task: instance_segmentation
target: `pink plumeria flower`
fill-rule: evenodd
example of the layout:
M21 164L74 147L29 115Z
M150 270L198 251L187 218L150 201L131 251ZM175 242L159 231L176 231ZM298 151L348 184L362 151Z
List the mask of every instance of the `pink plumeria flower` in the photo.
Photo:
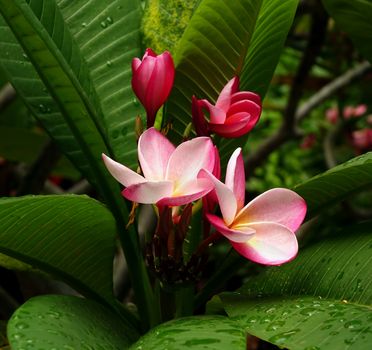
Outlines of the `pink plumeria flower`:
M138 98L146 109L147 117L147 126L148 128L154 125L156 114L159 109L167 99L173 86L175 71L174 63L170 53L166 51L159 55L156 55L152 50L147 48L141 62L140 58L134 58L132 61L132 88Z
M217 231L229 239L234 249L244 257L258 263L268 265L279 265L291 260L297 255L298 245L295 232L301 224L306 214L306 203L298 194L288 189L276 188L265 192L244 206L245 194L245 177L243 160L240 147L232 155L227 165L225 184L215 178L207 169L201 172L200 176L209 178L213 182L222 214L222 218L212 214L207 214L207 218Z
M211 172L214 168L215 164L215 149L209 137L201 137L192 139L181 144L176 148L167 138L154 128L150 128L143 133L139 139L138 148L138 153L139 161L144 177L103 154L104 163L111 174L116 180L126 187L122 193L125 198L138 203L177 206L183 205L189 203L202 197L213 189L213 184L208 179L199 179L198 175L201 169Z
M228 138L234 138L239 137L249 132L255 125L258 121L261 113L261 101L260 96L255 93L247 91L239 91L239 78L236 76L227 83L221 92L214 106L206 99L199 100L193 95L192 104L192 112L193 120L197 134L206 136L212 133ZM203 110L207 110L209 114L209 121L206 119Z

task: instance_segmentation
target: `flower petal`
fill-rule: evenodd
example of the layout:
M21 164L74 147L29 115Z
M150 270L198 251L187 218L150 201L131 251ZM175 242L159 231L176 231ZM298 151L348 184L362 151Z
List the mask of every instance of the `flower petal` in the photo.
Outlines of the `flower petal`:
M189 182L185 187L181 193L181 191L177 193L173 193L171 197L162 198L161 200L157 202L157 205L164 206L162 205L175 206L179 206L187 204L199 199L204 196L208 193L213 189L213 185L210 180L204 179L198 179Z
M216 102L215 106L221 109L226 112L228 112L227 111L231 104L231 99L232 95L238 91L239 87L239 77L236 76L230 80L225 86L222 90Z
M270 222L280 224L285 226L292 231L295 232L301 224L306 214L306 203L303 198L293 191L282 188L276 188L265 192L246 205L238 214L234 223L238 225L239 224L258 222Z
M198 136L209 136L208 127L208 125L204 115L198 99L194 96L192 96L192 118L195 129L196 132Z
M104 154L102 154L102 158L104 162L106 167L110 173L118 182L127 187L132 185L146 182L145 178L123 165L113 160Z
M234 193L237 203L237 210L239 211L244 206L245 194L245 178L244 163L242 155L241 148L239 148L234 151L229 160L226 171L226 176L225 183L230 190Z
M298 251L298 245L296 237L294 233L286 227L282 225L274 223L263 222L261 223L250 224L250 228L255 229L256 233L248 240L244 243L239 243L231 242L234 249L240 254L248 259L261 264L268 265L279 265L293 259L296 255Z
M221 211L225 224L228 226L233 222L237 211L237 202L233 192L224 184L209 172L201 169L199 176L201 178L208 178L213 182Z
M215 124L209 123L209 127L211 131L223 137L227 138L231 138L241 136L245 133L241 131L246 129L246 125L250 123L250 115L246 113L238 113L237 115L230 117L226 119L225 124Z
M226 237L228 239L233 242L241 243L245 242L253 236L256 230L249 228L247 228L243 231L235 230L230 228L226 226L225 222L220 218L219 217L212 214L207 213L206 216L208 220L216 230Z
M208 110L209 116L209 121L212 123L218 124L222 124L225 122L226 118L226 112L210 103L208 100L202 99L204 100L199 100L199 104L200 108Z
M144 106L146 102L146 96L148 84L156 64L156 58L151 56L144 57L140 65L138 60L132 60L132 72L133 70L132 79L132 88L136 95Z
M205 169L212 172L215 164L215 151L211 140L207 137L199 137L182 143L178 146L170 157L166 174L166 179L175 182L175 191L182 187L187 183L196 179L198 174L201 169Z
M168 181L162 181L154 182L149 181L133 185L128 187L122 191L122 195L129 200L139 203L146 204L154 204L163 198L171 195L173 188L172 182Z
M234 93L231 97L231 104L241 100L249 100L254 102L258 104L259 105L261 105L261 99L259 95L253 92L247 91L241 91Z
M175 70L173 60L169 52L166 51L156 57L156 61L150 78L148 84L146 92L145 105L146 110L150 115L154 117L156 113L159 109L164 103L168 97L172 88L174 80Z
M261 113L261 106L252 101L248 100L242 100L237 102L236 102L231 105L227 113L227 118L233 115L241 112L245 112L248 114L250 114L252 119L257 120L259 117Z
M167 166L171 155L174 152L175 148L171 142L162 134L154 128L151 128L147 130L140 136L138 146L138 155L141 168L146 179L152 181L160 181L165 179Z

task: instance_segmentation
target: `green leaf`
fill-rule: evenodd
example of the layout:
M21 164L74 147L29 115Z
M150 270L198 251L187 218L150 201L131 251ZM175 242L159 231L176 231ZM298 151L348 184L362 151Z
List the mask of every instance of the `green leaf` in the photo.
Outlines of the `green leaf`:
M372 319L372 291L370 287L372 280L372 250L371 222L350 227L337 233L334 238L329 238L300 251L299 257L282 267L272 267L257 276L252 278L235 294L223 294L222 299L229 315L238 318L249 333L278 345L294 349L338 349L352 346L356 349L368 349L372 340L372 333L369 325Z
M235 75L241 75L241 90L248 90L258 92L263 98L269 85L297 8L298 0L286 0L279 3L275 0L242 0L229 3L213 0L204 0L195 12L179 44L175 59L176 63L176 75L175 84L167 106L167 114L173 129L170 133L171 138L179 141L182 134L187 125L191 120L191 97L206 98L211 101L215 101L224 85ZM237 139L217 139L222 164L226 164L231 154L237 147L245 144L247 140L247 135Z
M247 90L257 92L263 100L277 65L289 31L294 19L298 3L298 0L263 0L261 9L259 15L249 47L247 55L241 75L241 81L240 86L241 90Z
M370 349L372 338L372 331L370 325L372 318L372 310L368 307L331 300L324 300L312 297L295 298L275 297L258 299L251 299L245 295L235 295L231 293L222 296L228 314L248 332L253 335L279 346L295 350L326 350L351 349L366 350Z
M294 190L305 199L308 207L308 213L307 218L310 218L319 213L331 205L340 201L346 198L352 194L362 190L372 185L372 152L369 152L337 166L322 174L316 176L295 187Z
M327 239L301 250L297 258L291 262L279 267L271 267L264 273L251 280L239 290L245 294L262 296L269 295L309 295L354 302L359 304L372 305L372 290L369 286L372 282L372 226L370 221L366 223L349 227L338 233L336 237Z
M351 1L347 0L323 0L323 3L326 9L335 21L338 26L344 31L349 34L355 45L366 58L372 63L372 48L370 44L372 40L372 25L371 21L372 15L372 0L355 0Z
M298 3L298 0L284 0L279 2L276 0L263 0L259 14L249 46L240 77L240 90L245 91L253 91L259 94L263 100L265 96L281 54L286 39L294 18ZM237 139L225 139L219 144L219 148L222 164L227 164L228 160L235 149L244 145L247 141L248 137L245 135Z
M153 329L139 340L139 341L132 345L131 350L139 350L143 349L150 350L161 350L165 349L172 350L192 349L195 350L208 349L212 350L240 349L242 350L246 348L245 334L239 325L226 317L220 316L195 316L193 317L183 318L171 321L161 325Z
M111 301L113 297L112 290L112 266L116 231L115 222L110 212L100 203L86 196L63 195L59 196L31 196L16 198L5 198L0 200L0 252L25 263L49 273L66 282L83 294L101 300Z
M103 105L105 101L98 101L92 84L87 73L87 67L55 1L31 1L29 5L25 0L15 0L11 4L4 0L0 0L0 10L21 44L61 110L63 117L58 113L54 113L53 106L39 105L42 113L48 114L43 120L46 128L58 142L63 150L103 196L113 212L121 232L122 244L129 267L131 278L138 302L139 312L144 323L148 321L155 323L153 317L149 315L152 305L150 284L139 247L137 235L133 226L126 230L126 218L128 214L117 183L109 174L105 168L101 159L101 153L106 152L110 154L106 135L103 124L99 102ZM23 75L22 60L5 50L3 54L7 57L2 61L10 63L7 67L9 75L25 80ZM106 18L104 24L100 23L102 31L102 36L109 41L103 30L109 25L113 26L114 18ZM35 75L32 69L25 74L28 83L35 82ZM10 36L10 48L19 53L19 47ZM26 102L31 102L26 99L34 86L27 84L28 89L24 95ZM80 16L90 2L88 2L76 12L76 16ZM103 50L95 51L98 57L111 49L107 47ZM111 88L106 96L114 99ZM27 73L31 73L31 81L28 81ZM116 8L117 12L121 11L120 4ZM35 99L39 104L39 93ZM40 87L36 81L35 89ZM90 62L92 68L93 55ZM114 89L122 91L119 87ZM35 106L29 103L29 107ZM99 69L96 73L98 78ZM80 25L84 27L84 22ZM15 65L19 61L20 65ZM19 90L23 91L21 86Z
M57 0L63 16L81 51L82 55L87 62L94 87L101 105L102 113L110 144L116 160L134 169L138 167L137 154L137 141L134 130L135 119L137 115L143 113L143 109L133 93L131 87L131 62L134 57L142 57L140 41L140 29L142 14L140 0L77 0L73 1Z
M68 296L49 295L36 297L29 300L19 308L15 312L8 324L8 336L12 350L30 349L90 349L121 350L128 349L130 344L138 337L137 332L123 323L121 319L107 309L91 300Z
M86 65L80 55L79 50L72 38L54 1L33 2L29 4L23 0L17 0L10 3L0 0L0 11L27 54L34 67L52 94L55 102L50 97L36 75L35 71L29 63L24 64L25 56L4 22L0 27L1 39L1 62L10 79L29 108L39 119L64 152L95 187L112 202L112 194L118 187L108 175L100 158L102 152L108 152L101 123L98 121L96 105L91 104L95 100Z
M173 140L181 140L184 129L191 121L191 98L193 94L199 98L206 98L211 101L215 101L224 85L241 70L261 6L262 0L239 0L228 2L216 0L204 0L199 5L191 19L178 45L178 49L175 56L176 74L173 90L167 104L167 122L172 122L172 129L169 134Z

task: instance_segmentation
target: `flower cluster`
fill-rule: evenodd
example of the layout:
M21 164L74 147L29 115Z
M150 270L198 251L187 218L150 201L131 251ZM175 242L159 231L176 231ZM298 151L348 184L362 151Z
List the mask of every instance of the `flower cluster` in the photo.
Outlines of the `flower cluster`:
M255 92L239 91L239 77L234 77L225 86L214 104L205 99L192 98L192 120L198 136L182 143L176 147L159 131L153 127L156 113L168 98L173 84L175 70L171 55L167 52L158 56L148 48L142 60L135 58L132 65L133 73L132 85L134 91L146 110L148 128L138 139L138 155L141 175L103 154L103 161L112 176L125 187L122 193L125 198L136 203L154 204L158 207L159 217L157 234L168 248L168 257L175 252L174 242L184 239L192 211L191 207L193 202L203 199L204 227L204 237L206 242L210 242L213 235L221 235L227 238L238 253L255 262L267 265L278 265L291 260L296 256L298 248L295 232L301 224L306 214L306 203L298 194L288 189L278 188L267 191L245 205L245 172L241 148L234 151L227 166L224 184L220 179L221 168L218 150L211 137L213 133L223 137L239 137L252 130L260 117L261 109L261 99ZM216 230L216 234L210 235L210 225ZM174 236L174 229L181 234ZM216 213L216 203L220 209Z

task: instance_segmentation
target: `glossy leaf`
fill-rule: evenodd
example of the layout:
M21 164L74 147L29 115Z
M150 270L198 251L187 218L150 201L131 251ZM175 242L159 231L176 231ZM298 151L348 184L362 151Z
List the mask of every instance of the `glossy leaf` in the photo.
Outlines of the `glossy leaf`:
M107 132L109 141L116 160L134 169L138 167L136 137L134 131L134 125L136 116L143 113L143 109L133 93L131 87L131 62L133 57L142 57L140 33L140 26L142 15L140 0L77 0L73 1L57 0L64 19L79 47L82 55L87 62L92 80L102 111L102 116Z
M317 214L331 205L340 201L346 198L352 194L362 190L372 185L372 152L369 152L337 166L322 174L316 176L295 187L294 190L304 198L308 206L308 213L307 218L310 218Z
M108 175L100 158L102 152L108 152L102 125L98 118L99 108L92 101L97 101L89 77L86 64L80 55L79 50L71 36L54 1L31 2L30 4L23 0L17 0L11 3L0 1L0 11L27 54L35 69L29 63L24 63L25 57L16 40L3 21L1 26L2 50L1 62L9 77L30 110L36 115L64 152L87 178L110 202L114 201L112 193L119 188ZM55 103L49 96L36 75L36 70L52 93ZM57 110L55 101L59 108Z
M265 96L281 54L297 8L298 0L284 0L279 2L276 0L263 0L253 34L250 42L242 71L240 75L240 90L245 91L252 91L258 93L263 101ZM239 139L227 139L221 140L219 148L222 164L227 164L228 159L235 149L245 144L248 138L246 134Z
M261 5L262 0L238 0L231 2L215 0L204 0L199 5L191 19L178 45L178 49L175 55L176 73L174 88L167 105L167 122L172 122L171 138L179 141L186 127L191 121L191 98L193 94L199 98L206 98L211 101L215 101L224 85L236 74L241 70Z
M29 300L16 311L8 323L8 336L12 350L30 349L90 349L121 350L128 349L130 344L138 337L137 332L125 324L114 314L107 309L91 300L68 296L49 295L36 297Z
M263 100L269 86L290 28L292 24L299 0L284 0L280 1L274 0L263 0L261 9L259 15L249 47L247 55L241 75L241 82L240 84L241 90L246 90L253 91L259 94Z
M164 350L162 349L175 350L190 349L197 350L208 349L213 350L240 349L242 350L246 348L245 333L238 324L223 316L197 316L185 318L177 319L161 325L153 329L139 340L139 341L132 345L131 350L139 350L143 349L150 350Z
M297 258L284 266L270 268L264 273L252 279L243 286L240 291L249 295L261 296L270 295L309 295L354 302L359 304L372 305L372 290L370 286L372 282L372 225L367 223L349 227L342 232L338 232L335 237L326 239L307 248L301 249Z
M258 92L263 98L269 85L297 8L298 0L289 0L281 1L279 5L276 0L251 1L247 0L235 1L228 5L224 2L209 0L201 3L191 20L180 42L176 56L176 77L174 89L167 105L167 111L168 121L172 124L171 137L179 141L182 134L191 119L191 96L195 95L199 98L206 98L214 102L223 86L235 75L241 75L241 90L248 90ZM245 144L247 140L247 134L237 139L217 139L222 163L225 166L231 154L236 148Z
M347 0L323 0L323 3L326 9L335 21L339 28L349 34L355 45L366 58L372 63L372 48L370 44L372 40L372 25L371 21L372 13L372 0L355 0L351 1Z
M226 310L232 319L242 325L247 332L258 337L281 347L297 350L325 350L352 349L365 350L369 349L372 339L372 330L370 326L372 319L372 310L368 307L331 300L324 300L312 297L290 298L281 297L277 298L271 297L259 299L251 299L245 295L235 295L231 293L222 296Z
M249 333L280 346L296 349L337 349L350 347L358 349L368 349L372 340L372 330L369 325L372 319L372 291L370 287L372 280L371 251L372 247L371 222L347 228L332 237L300 251L299 256L293 261L283 266L270 268L256 277L251 278L236 294L230 293L222 294L222 299L229 316L236 317Z
M102 300L112 300L112 266L116 231L115 222L110 212L100 203L86 196L63 195L59 196L31 196L15 198L5 198L0 200L0 252L27 264L47 272L68 283L83 294Z

